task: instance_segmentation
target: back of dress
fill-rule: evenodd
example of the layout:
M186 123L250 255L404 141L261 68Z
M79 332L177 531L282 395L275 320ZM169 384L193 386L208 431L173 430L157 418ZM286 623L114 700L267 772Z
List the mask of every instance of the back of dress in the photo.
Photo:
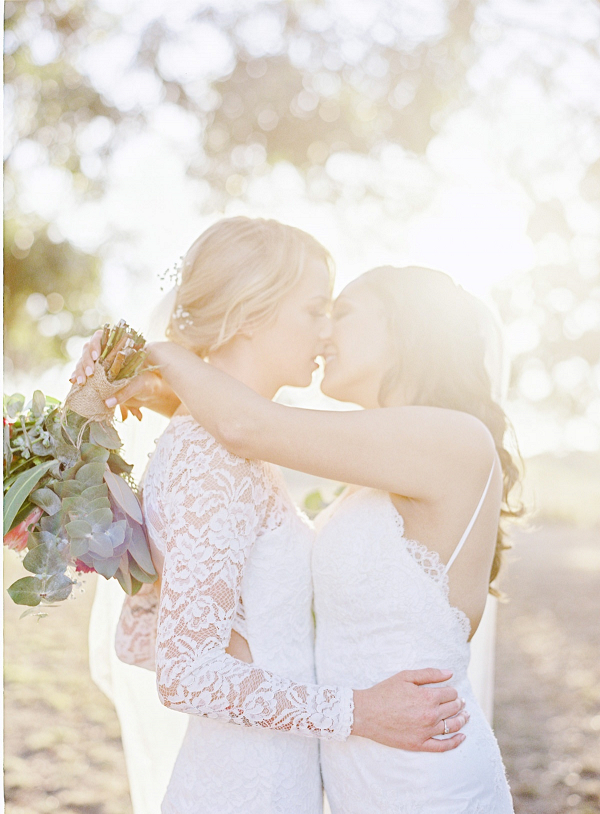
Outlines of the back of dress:
M441 754L400 751L353 735L344 744L323 743L321 756L324 784L333 814L434 814L508 814L513 808L496 740L474 697L468 678L470 623L463 612L449 604L447 570L435 552L404 536L404 524L388 493L362 488L343 497L319 518L313 558L313 577L317 623L316 654L318 680L347 683L356 688L366 688L402 670L430 667L453 670L452 684L465 699L471 719L463 730L467 740L455 750Z

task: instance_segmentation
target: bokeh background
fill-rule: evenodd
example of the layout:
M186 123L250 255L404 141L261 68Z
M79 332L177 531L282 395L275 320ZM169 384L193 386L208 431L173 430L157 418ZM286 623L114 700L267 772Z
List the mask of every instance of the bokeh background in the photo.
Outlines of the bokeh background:
M511 600L500 609L496 723L519 813L545 814L600 811L600 598L600 4L593 0L31 0L5 3L5 392L31 393L35 386L60 399L86 336L106 320L124 319L151 334L160 320L150 316L172 282L167 273L201 231L225 213L275 217L311 232L331 250L337 262L337 290L367 268L384 263L429 265L447 271L466 288L494 305L503 321L511 367L507 407L526 462L525 499L531 510L528 530L519 529L502 586ZM130 811L116 719L110 704L88 680L84 642L94 580L83 597L38 623L6 608L6 724L7 810L15 814L55 811L113 814ZM137 430L123 429L139 469L159 426L148 416ZM307 393L287 392L282 398L301 404L320 404L316 387ZM9 582L20 565L11 551L5 563Z

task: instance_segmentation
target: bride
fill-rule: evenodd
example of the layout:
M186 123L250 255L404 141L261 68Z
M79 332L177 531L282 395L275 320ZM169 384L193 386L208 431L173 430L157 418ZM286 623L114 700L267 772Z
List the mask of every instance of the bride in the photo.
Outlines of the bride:
M479 624L489 586L497 574L504 545L499 516L512 514L507 497L517 478L516 466L504 445L506 418L492 398L481 329L481 305L442 273L420 268L381 268L365 274L342 292L333 309L333 331L326 339L324 393L360 405L365 410L337 413L291 408L276 404L173 342L152 344L150 361L161 368L162 376L210 436L238 458L259 459L353 484L323 517L313 559L317 638L317 671L319 682L356 687L352 735L346 739L322 741L322 774L333 814L415 814L438 811L447 814L509 814L513 806L495 738L473 696L467 673L470 639ZM361 692L393 675L399 663L407 667L449 666L471 713L462 748L441 754L394 749L362 719ZM449 731L449 722L441 721L439 735Z
M460 734L445 742L432 737L444 731L456 733L469 718L454 689L418 686L448 680L450 673L441 669L388 674L379 681L358 683L315 683L310 562L312 534L299 517L275 469L257 459L233 454L180 407L159 440L143 481L143 504L150 540L164 559L158 627L155 618L157 595L152 589L126 601L118 644L125 659L151 667L155 636L158 693L166 706L190 715L190 722L163 804L163 812L319 812L323 802L316 740L344 742L351 735L407 750L449 751L463 742ZM331 291L329 257L319 243L301 231L269 221L234 218L219 222L198 239L186 256L169 334L183 353L211 358L209 367L231 375L241 387L268 401L283 384L308 385L330 329L326 315ZM88 365L85 356L77 374L82 378ZM98 351L93 341L88 349L92 360Z

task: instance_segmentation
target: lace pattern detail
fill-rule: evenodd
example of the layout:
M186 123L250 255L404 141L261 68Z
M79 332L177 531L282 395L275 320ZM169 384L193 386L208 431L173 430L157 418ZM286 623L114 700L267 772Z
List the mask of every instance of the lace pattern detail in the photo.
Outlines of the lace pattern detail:
M143 586L135 596L126 596L123 605L117 626L115 640L115 648L118 658L125 663L137 666L154 671L156 668L155 655L159 601L159 590L156 584Z
M404 520L389 497L388 501L394 516L394 521L402 539L406 546L406 550L433 582L439 586L447 600L450 607L455 615L458 622L467 640L471 632L471 623L466 614L460 609L450 604L449 599L449 577L445 566L437 552L429 549L423 544L416 540L405 537Z
M255 541L267 530L281 523L282 513L267 465L232 456L188 416L172 422L160 439L145 478L144 509L150 519L149 531L160 525L165 558L156 647L157 688L164 706L190 714L223 720L251 727L260 727L343 741L349 735L352 722L352 691L338 687L301 684L233 658L225 652L238 606L245 566Z

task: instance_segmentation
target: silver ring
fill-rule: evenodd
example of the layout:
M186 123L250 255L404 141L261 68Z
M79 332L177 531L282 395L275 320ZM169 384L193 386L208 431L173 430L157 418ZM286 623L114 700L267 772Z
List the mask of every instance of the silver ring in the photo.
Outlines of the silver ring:
M450 734L449 733L449 731L446 719L443 719L444 726L444 730L443 734L446 735Z

